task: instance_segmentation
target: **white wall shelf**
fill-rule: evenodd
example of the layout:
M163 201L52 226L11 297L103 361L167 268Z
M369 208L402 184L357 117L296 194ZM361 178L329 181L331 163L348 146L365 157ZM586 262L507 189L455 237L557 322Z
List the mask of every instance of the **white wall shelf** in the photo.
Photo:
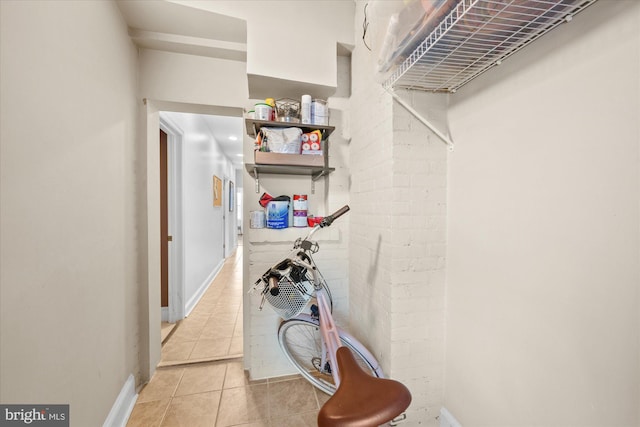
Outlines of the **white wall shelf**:
M248 236L249 242L253 244L261 244L259 243L271 244L275 242L280 243L292 244L298 237L303 237L312 229L307 227L289 227L282 229L270 229L266 228L258 229L251 229L251 232ZM325 227L322 231L314 236L314 240L321 242L335 242L341 240L341 233L339 228Z
M260 193L260 187L259 180L261 175L266 174L273 174L311 176L312 184L312 193L316 192L314 182L336 170L328 166L328 153L329 149L328 138L331 133L335 130L334 126L294 123L249 119L245 119L246 131L249 136L254 138L259 134L261 127L270 127L274 128L281 127L298 127L304 132L309 132L318 130L322 133L323 165L313 166L300 165L247 163L245 165L246 170L255 179L255 189L256 193Z
M597 0L445 0L437 10L420 20L398 47L389 61L392 71L383 84L386 89L410 89L439 92L454 92L462 86L494 66L562 23L568 22L578 13ZM444 16L434 21L433 16Z

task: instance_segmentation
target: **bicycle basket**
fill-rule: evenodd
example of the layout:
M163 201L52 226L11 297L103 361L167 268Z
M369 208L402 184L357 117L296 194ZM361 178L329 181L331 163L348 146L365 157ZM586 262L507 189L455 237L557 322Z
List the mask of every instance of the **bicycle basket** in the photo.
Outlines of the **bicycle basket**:
M275 296L268 292L264 296L274 310L285 320L289 319L296 316L302 312L306 306L312 295L313 289L313 285L309 280L295 281L288 274L279 279L278 285L279 293Z

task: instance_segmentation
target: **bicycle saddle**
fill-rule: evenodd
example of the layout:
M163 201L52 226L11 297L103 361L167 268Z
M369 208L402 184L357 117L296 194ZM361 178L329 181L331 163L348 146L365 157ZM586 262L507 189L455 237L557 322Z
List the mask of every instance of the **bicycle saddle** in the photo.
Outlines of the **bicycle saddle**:
M337 350L336 356L341 378L340 385L334 394L323 406L318 415L318 427L375 427L390 421L405 411L411 401L411 395L408 389L402 384L394 380L378 378L367 373L359 366L350 350L343 346Z

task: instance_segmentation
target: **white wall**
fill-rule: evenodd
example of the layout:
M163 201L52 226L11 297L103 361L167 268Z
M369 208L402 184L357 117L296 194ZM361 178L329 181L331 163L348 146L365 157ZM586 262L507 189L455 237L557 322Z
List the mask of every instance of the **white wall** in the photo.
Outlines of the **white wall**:
M450 154L446 373L444 406L465 426L638 426L640 404L639 249L640 33L640 2L601 0L589 9L461 90L451 98L450 122L456 149Z
M352 217L350 259L350 313L354 329L379 359L386 374L404 383L412 392L412 402L407 412L407 425L436 425L438 413L441 406L444 365L444 302L446 234L446 175L447 147L386 93L373 74L378 56L359 42L353 53L353 92L351 102L352 139L350 149ZM418 92L400 93L404 100L425 114L444 109L443 99ZM363 24L365 1L358 2L355 23L356 29ZM369 28L375 34L376 26Z
M337 86L336 67L336 42L353 45L353 2L340 0L325 0L320 2L307 0L291 1L282 0L268 1L219 1L212 2L186 1L181 3L242 19L247 20L247 72L255 83L249 82L255 89L262 84L254 76L270 77L274 80L263 80L261 91L268 89L268 83L282 83L281 89L287 89L287 82L277 82L277 80L289 80L292 86L295 82L302 82L321 87L333 88ZM270 95L253 94L254 97L266 97Z
M246 64L242 62L168 52L144 49L140 50L140 83L142 96L147 99L211 106L242 107L247 104L248 94L246 75Z
M0 198L0 402L5 403L70 403L72 426L101 426L127 377L139 372L138 310L139 292L138 243L137 152L136 130L138 117L137 90L137 53L127 34L127 29L114 2L1 1L0 6L0 140Z

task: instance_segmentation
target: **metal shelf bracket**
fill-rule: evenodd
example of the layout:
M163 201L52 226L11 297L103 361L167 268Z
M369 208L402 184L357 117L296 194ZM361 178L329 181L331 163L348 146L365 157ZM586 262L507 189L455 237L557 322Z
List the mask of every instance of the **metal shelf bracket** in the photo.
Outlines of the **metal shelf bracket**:
M453 151L454 145L453 141L436 128L430 121L425 118L418 112L412 107L408 104L397 94L391 90L383 86L386 91L393 97L393 99L397 102L411 114L428 128L449 147L449 150Z

